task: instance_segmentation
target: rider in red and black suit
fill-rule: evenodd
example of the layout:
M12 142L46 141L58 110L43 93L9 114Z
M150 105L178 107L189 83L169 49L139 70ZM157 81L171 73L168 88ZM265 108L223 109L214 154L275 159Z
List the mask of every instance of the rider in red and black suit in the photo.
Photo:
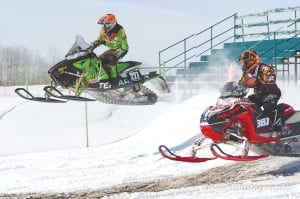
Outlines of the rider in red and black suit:
M280 129L281 124L276 124L275 118L276 116L274 111L277 107L277 103L281 96L281 92L276 83L276 69L269 65L260 62L260 59L257 53L253 50L246 50L240 57L239 61L241 62L243 66L242 71L243 69L243 74L239 84L242 84L250 88L254 88L254 93L248 97L250 101L254 102L259 107L263 106L264 110L273 122L275 127L274 128L278 127L278 125Z

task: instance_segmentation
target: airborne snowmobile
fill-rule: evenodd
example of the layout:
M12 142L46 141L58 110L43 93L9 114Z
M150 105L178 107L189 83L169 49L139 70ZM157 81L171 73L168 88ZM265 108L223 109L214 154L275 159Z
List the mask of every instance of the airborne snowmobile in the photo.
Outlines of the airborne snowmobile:
M160 153L165 157L172 160L190 162L202 162L218 158L229 160L244 161L256 160L266 157L270 154L274 155L293 156L298 156L300 155L292 152L292 145L300 139L300 111L296 111L292 106L284 103L278 104L275 113L275 122L272 121L262 109L245 97L249 89L234 82L229 82L220 90L221 94L216 105L208 107L201 115L200 123L200 127L203 137L195 141L191 151L191 156L182 157L175 154L163 144L159 148ZM218 144L222 143L242 147L241 155L232 155L224 152ZM213 156L206 158L197 157L197 151L209 146ZM264 151L265 154L259 155L248 155L251 144L256 146L260 151ZM273 131L273 123L280 124L282 128L280 132ZM207 145L203 144L205 140L210 142Z
M140 70L141 63L133 61L122 62L118 62L115 68L118 76L114 78L111 78L102 63L93 51L94 47L85 42L83 38L78 35L75 42L68 52L65 59L53 66L48 71L52 81L50 86L44 87L45 97L34 97L30 92L23 88L18 88L14 91L21 97L29 100L55 103L66 102L66 100L89 101L93 101L98 100L104 103L128 105L148 105L156 103L158 97L157 94L142 84L151 80L156 81L162 91L168 93L170 91L166 82L156 71L149 72L148 74L142 74ZM75 95L67 95L63 94L62 89L66 89L73 92ZM93 97L93 98L82 97L82 93L87 93Z

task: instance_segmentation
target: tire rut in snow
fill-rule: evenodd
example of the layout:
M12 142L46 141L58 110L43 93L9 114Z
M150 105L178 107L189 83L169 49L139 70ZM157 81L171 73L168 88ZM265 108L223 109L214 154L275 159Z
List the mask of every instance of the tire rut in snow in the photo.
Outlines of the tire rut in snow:
M265 175L269 175L267 173L277 168L270 166L263 166L271 164L267 162L269 161L261 160L262 161L251 162L247 162L232 164L228 166L222 166L210 169L201 173L196 173L185 175L172 177L168 177L160 179L154 180L141 181L125 183L109 187L96 189L92 190L83 190L71 192L55 193L34 193L20 194L0 195L0 197L35 198L101 198L107 196L112 196L116 194L126 193L143 192L158 192L171 189L176 189L180 188L197 186L221 183L228 183L235 182L248 179L253 179Z
M20 103L14 106L6 111L0 115L0 120L7 114L15 109L19 106L27 102L22 102L24 103Z

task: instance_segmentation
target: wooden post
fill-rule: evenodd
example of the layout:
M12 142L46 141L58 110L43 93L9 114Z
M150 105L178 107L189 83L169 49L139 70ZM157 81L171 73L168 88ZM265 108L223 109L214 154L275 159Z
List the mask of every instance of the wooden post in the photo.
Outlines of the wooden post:
M29 78L29 73L28 64L26 64L26 68L25 66L26 70L25 78L26 84L26 90L28 90Z
M244 25L243 27L244 23L244 21L245 20L241 19L242 28L242 32L243 42L245 42L244 33L245 35L244 30Z
M88 115L87 102L85 101L84 105L85 103L85 124L86 138L86 147L89 147L89 139L88 124Z
M186 60L186 37L184 40L184 78L186 75L186 65L187 67L186 63L187 65Z
M298 76L297 78L298 74L297 68L298 58L296 54L295 59L295 71L294 69L295 77L295 83L297 86Z

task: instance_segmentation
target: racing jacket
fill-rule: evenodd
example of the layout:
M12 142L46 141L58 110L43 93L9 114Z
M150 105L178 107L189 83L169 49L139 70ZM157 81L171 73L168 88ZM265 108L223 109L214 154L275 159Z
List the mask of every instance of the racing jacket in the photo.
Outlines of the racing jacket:
M124 28L121 25L117 24L116 25L112 30L111 30L107 32L103 27L97 39L98 40L103 44L109 48L114 51L114 53L117 58L118 59L122 58L128 51L129 47L128 44L127 39Z

